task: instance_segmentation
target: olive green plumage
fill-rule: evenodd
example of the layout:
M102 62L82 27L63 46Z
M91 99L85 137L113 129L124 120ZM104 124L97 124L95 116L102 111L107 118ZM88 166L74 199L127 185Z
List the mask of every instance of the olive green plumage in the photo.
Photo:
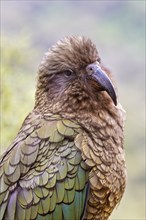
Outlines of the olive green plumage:
M120 201L125 189L125 184L126 174L123 143L123 123L125 116L124 111L117 100L116 93L112 81L110 72L102 66L98 53L95 46L90 40L83 37L68 37L60 41L47 52L40 65L38 73L38 77L35 101L35 107L25 120L16 138L7 150L0 158L0 215L2 220L77 220L86 219L107 220L114 208Z
M70 219L69 216L73 216L73 219L79 219L84 212L85 200L87 194L89 169L85 164L78 149L76 147L74 141L78 134L82 132L80 126L74 122L49 114L44 116L48 119L40 118L38 114L34 111L27 118L14 143L7 152L3 156L1 163L1 209L4 213L1 213L1 217L5 219L59 219Z

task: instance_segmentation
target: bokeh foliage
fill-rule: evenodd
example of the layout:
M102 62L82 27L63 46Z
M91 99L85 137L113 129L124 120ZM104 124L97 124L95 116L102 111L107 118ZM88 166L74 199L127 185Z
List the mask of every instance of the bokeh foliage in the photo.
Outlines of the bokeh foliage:
M33 50L29 51L29 39L23 39L23 37L20 37L20 40L15 40L12 42L8 41L6 36L2 37L1 52L2 56L1 63L1 128L2 126L1 133L1 151L3 151L10 143L16 135L20 126L24 119L33 107L34 99L34 95L35 77L31 72L32 68L32 64L34 57L35 51Z
M58 40L66 35L75 34L79 34L88 36L96 43L104 63L108 67L113 71L117 84L120 101L126 110L127 114L127 118L125 126L125 146L128 176L126 192L118 208L111 217L111 220L143 220L146 218L145 213L145 79L144 75L145 67L145 47L144 38L145 34L144 7L145 3L143 0L135 1L114 1L109 1L24 1L20 2L16 1L2 1L2 24L1 57L1 154L8 146L16 135L24 119L32 109L34 104L34 99L37 68L43 55L47 48Z

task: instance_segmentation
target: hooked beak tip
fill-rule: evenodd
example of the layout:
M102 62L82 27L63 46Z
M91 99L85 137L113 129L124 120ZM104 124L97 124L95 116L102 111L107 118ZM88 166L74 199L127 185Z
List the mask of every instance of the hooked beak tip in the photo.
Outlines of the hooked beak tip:
M107 75L101 68L99 65L95 64L91 64L88 66L88 70L92 71L92 76L101 86L109 95L113 101L116 107L117 103L117 98L115 90L113 85L110 79Z

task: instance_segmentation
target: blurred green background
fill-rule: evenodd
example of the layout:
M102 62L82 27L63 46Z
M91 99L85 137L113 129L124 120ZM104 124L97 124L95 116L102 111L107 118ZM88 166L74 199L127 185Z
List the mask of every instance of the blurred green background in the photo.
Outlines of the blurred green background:
M113 213L110 220L141 220L146 219L145 212L145 115L145 77L144 73L145 69L145 1L141 0L135 1L60 1L14 1L1 1L1 153L5 150L15 137L25 117L33 109L37 69L44 53L47 49L59 39L67 35L84 35L91 38L96 45L101 56L103 63L112 71L117 82L119 97L121 102L127 113L127 118L125 126L125 144L127 167L128 176L126 192L119 206Z

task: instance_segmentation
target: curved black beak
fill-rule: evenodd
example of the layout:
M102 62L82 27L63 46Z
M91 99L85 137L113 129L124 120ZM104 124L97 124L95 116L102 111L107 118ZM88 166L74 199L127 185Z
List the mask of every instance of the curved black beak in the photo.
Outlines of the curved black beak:
M95 64L89 64L87 67L87 71L90 73L91 77L97 81L101 86L109 95L112 99L115 105L117 105L117 99L116 95L115 90L112 83L110 79L104 71L103 71L99 65Z

